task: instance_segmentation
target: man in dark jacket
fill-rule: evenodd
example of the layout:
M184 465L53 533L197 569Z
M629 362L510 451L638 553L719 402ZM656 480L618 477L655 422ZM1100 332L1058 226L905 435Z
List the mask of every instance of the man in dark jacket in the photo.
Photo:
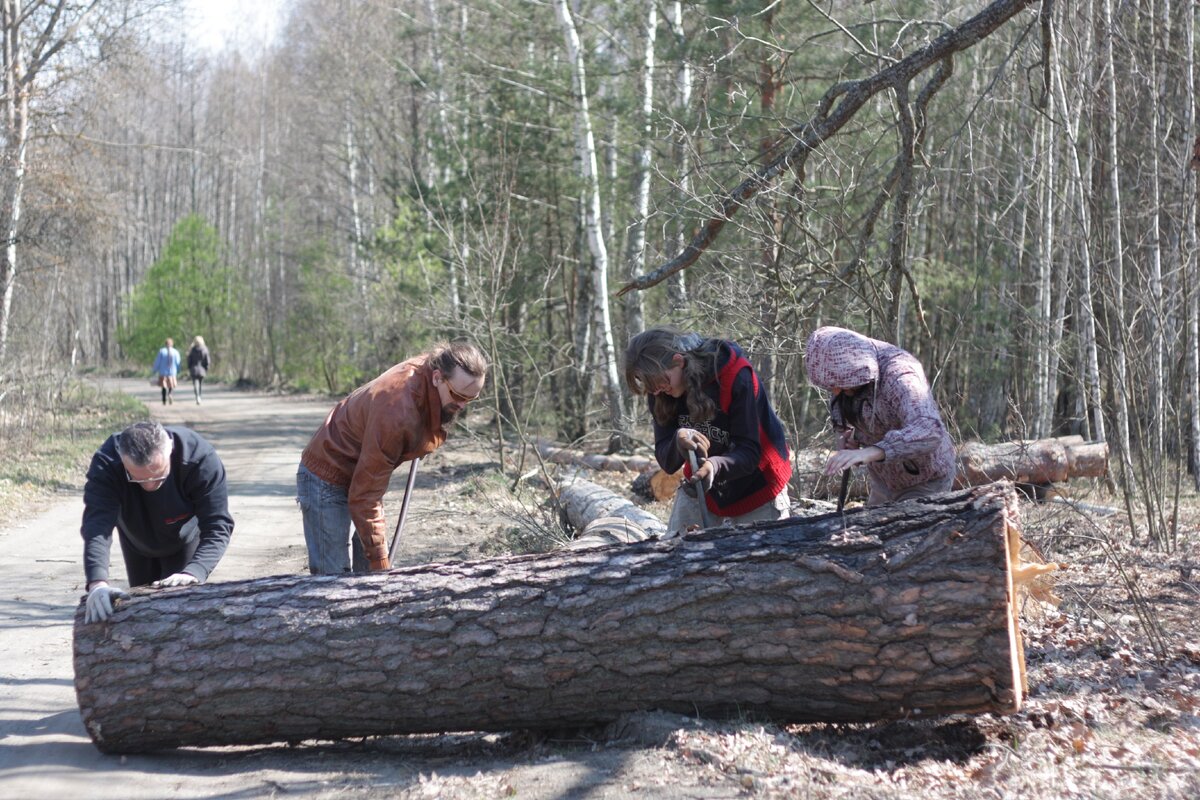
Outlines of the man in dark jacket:
M139 422L108 438L92 458L84 490L84 510L81 532L84 542L84 561L88 594L85 622L106 620L112 613L114 598L126 594L108 584L112 531L117 530L130 586L151 585L157 587L182 586L204 582L224 553L235 525L228 509L225 467L210 444L196 433L183 427L164 427L155 422Z

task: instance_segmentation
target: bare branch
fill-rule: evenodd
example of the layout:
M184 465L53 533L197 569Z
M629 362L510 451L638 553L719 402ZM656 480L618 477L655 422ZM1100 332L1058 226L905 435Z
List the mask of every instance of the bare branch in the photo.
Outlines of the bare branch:
M802 166L808 155L843 127L869 99L887 88L906 85L931 65L973 46L1032 4L1035 0L997 0L981 12L961 25L943 34L915 53L865 79L837 84L828 90L813 117L791 131L796 137L795 143L783 154L761 167L720 200L718 209L680 253L653 271L633 280L616 292L617 296L656 285L671 275L692 265L716 239L724 226L743 205L785 172ZM836 108L830 109L840 96Z

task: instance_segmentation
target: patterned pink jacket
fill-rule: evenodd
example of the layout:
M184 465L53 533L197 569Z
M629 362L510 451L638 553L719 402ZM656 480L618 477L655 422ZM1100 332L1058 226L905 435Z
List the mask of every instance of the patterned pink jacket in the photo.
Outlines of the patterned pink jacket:
M825 390L853 388L873 384L862 406L861 419L854 432L855 441L864 446L876 445L884 451L885 460L867 465L871 474L894 493L955 474L956 456L952 441L943 423L920 362L913 356L899 347L839 327L823 327L811 333L806 346L806 368L811 385ZM843 425L836 407L831 409L835 425Z

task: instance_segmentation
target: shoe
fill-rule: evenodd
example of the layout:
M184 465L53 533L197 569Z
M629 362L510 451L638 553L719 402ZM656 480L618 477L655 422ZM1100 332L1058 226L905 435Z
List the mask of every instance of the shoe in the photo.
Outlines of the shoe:
M169 404L173 404L173 397L169 396L168 395L167 403Z

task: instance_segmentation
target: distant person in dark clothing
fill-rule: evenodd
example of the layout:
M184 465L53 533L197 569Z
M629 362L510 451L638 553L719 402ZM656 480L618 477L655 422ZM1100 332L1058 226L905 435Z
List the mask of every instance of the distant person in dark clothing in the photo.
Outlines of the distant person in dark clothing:
M785 518L790 514L787 484L792 472L784 429L752 367L737 343L657 326L633 337L628 344L625 359L626 381L633 394L646 396L652 418L656 459L663 470L671 474L684 467L685 480L676 494L668 524L669 532L681 532L703 522L696 483L704 483L706 508L716 517L736 524ZM693 475L687 459L690 450L698 456L698 471Z
M187 356L187 363L193 386L195 401L199 405L202 401L202 384L210 365L210 356L209 351L202 336L196 335Z
M167 338L164 345L157 353L153 368L157 376L157 383L161 388L163 405L173 403L172 393L177 384L177 376L181 358L178 350L174 348L172 338Z
M108 438L92 458L84 490L84 510L81 531L84 542L84 562L88 594L85 622L105 621L113 612L113 599L126 594L108 584L112 530L117 529L130 586L172 587L204 582L224 554L235 524L228 509L225 467L210 444L188 428L162 426L155 422L139 422Z

